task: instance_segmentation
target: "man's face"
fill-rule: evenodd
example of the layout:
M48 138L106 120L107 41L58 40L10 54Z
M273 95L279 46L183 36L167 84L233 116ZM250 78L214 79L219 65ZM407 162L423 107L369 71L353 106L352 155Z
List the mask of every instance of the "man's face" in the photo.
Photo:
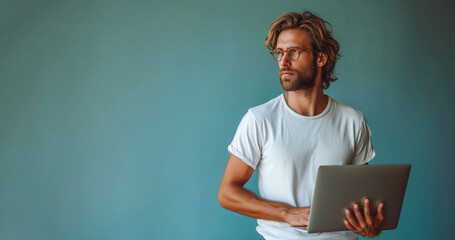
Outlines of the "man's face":
M296 60L292 60L288 53L286 52L279 63L279 72L280 80L283 90L288 91L307 90L313 88L315 84L316 70L316 64L313 52L309 51L302 51L299 58ZM276 49L286 50L289 48L297 48L303 50L312 50L307 32L299 28L282 31L278 37Z

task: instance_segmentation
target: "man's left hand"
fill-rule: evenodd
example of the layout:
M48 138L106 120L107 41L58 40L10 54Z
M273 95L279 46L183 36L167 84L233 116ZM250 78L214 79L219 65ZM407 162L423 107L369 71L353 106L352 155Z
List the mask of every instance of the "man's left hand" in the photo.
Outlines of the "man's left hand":
M364 214L361 213L360 207L356 202L354 205L354 211L355 215L351 214L351 211L348 209L345 210L346 219L344 221L345 226L352 231L357 234L361 235L365 237L371 238L379 236L381 231L380 226L384 219L383 212L383 208L384 204L380 203L377 208L377 214L373 219L370 212L369 200L365 198L364 205Z

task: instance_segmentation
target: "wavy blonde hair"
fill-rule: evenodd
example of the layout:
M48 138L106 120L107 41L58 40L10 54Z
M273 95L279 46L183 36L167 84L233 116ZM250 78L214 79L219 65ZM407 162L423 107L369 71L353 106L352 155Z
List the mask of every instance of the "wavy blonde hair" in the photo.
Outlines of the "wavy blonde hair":
M308 11L306 11L301 14L293 12L287 12L275 20L271 25L267 36L265 40L265 46L272 51L276 48L277 38L282 31L290 29L300 28L306 31L309 36L311 45L314 51L324 53L327 57L327 61L322 70L323 89L328 89L331 83L338 79L337 78L334 73L335 63L341 56L339 52L339 43L332 37L332 25L315 14Z

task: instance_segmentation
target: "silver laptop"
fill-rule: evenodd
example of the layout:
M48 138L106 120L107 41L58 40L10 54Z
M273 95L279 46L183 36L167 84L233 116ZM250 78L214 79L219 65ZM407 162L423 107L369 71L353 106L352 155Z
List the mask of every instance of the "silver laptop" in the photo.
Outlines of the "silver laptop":
M381 230L389 230L397 227L410 171L412 165L406 164L395 164L391 165L358 165L324 166L319 166L310 213L308 228L309 233L340 231L349 231L344 224L345 215L344 209L349 208L353 214L353 202L358 203L363 213L363 201L367 196L370 201L370 206L372 217L376 216L377 206L380 202L384 202L384 220L381 226Z

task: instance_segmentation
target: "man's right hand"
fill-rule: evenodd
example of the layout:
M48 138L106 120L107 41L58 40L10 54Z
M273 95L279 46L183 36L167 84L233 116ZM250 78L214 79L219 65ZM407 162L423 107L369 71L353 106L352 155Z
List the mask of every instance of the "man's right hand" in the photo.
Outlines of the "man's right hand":
M295 227L307 227L308 225L310 210L310 206L306 206L308 207L302 207L298 208L294 207L286 211L286 216L285 218L287 223Z

